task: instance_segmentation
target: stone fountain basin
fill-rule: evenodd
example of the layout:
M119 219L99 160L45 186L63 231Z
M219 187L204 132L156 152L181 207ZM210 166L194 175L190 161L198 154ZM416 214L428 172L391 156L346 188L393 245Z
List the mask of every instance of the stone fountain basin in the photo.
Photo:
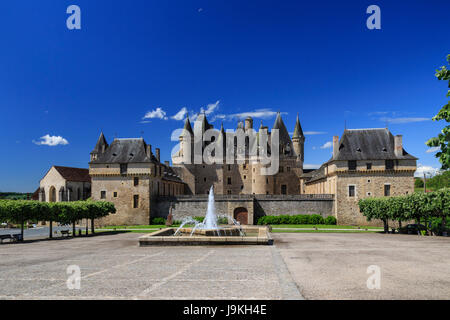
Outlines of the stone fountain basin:
M241 236L241 233L238 227L224 227L220 226L218 230L214 229L198 229L192 230L195 228L181 228L180 231L182 234L191 235L193 231L193 235L206 236Z
M247 226L241 227L247 236L240 236L239 229L234 227L226 227L221 229L236 234L234 235L223 235L217 236L217 230L195 230L194 234L191 237L192 228L184 228L186 232L181 229L182 235L180 236L173 236L177 228L166 228L156 232L139 237L139 246L152 246L156 245L161 246L206 245L273 245L273 240L267 227Z

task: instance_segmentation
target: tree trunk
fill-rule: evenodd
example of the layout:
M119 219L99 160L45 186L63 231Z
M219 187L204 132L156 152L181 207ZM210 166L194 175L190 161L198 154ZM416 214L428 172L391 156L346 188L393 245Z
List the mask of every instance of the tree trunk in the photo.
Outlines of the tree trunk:
M75 237L76 231L76 223L74 220L73 225L73 237Z
M88 229L89 221L86 217L86 236L88 235L88 231L89 227Z
M21 236L23 242L24 236L24 222L22 219L21 224Z
M399 229L402 228L402 222L403 221L399 220L398 219Z
M91 233L94 234L95 233L94 224L94 219L91 219Z
M49 237L50 239L53 238L52 222L53 221L49 221Z
M385 218L383 221L384 225L384 233L388 233L389 229L388 231L389 226L388 228L388 222Z

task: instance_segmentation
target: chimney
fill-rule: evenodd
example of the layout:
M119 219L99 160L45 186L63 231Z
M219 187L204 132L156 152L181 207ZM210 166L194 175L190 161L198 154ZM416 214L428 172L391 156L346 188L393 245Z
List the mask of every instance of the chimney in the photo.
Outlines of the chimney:
M156 148L156 158L159 163L160 161L160 149L158 148Z
M333 136L333 158L334 160L337 156L339 149L339 136Z
M394 152L396 157L400 157L403 156L403 148L402 139L402 135L396 135L394 138Z
M148 145L147 143L146 150L147 157L151 158L152 152L152 147L149 143Z

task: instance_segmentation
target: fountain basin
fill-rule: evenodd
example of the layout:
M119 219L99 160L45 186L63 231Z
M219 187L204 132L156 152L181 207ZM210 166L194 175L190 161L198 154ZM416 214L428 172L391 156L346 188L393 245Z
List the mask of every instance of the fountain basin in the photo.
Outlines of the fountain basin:
M217 230L204 229L202 230L195 230L193 235L191 237L192 228L185 228L187 232L181 231L182 236L174 236L176 229L174 228L168 228L146 235L139 237L139 246L181 246L185 245L189 246L198 245L273 245L273 240L267 227L245 226L242 228L246 236L241 236L238 228L228 227L218 229L221 230L227 230L237 235L217 235Z

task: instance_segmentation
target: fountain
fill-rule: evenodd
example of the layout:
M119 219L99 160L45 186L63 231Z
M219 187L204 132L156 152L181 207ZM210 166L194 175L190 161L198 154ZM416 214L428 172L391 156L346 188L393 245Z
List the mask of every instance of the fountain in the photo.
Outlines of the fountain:
M217 215L215 208L214 189L212 185L209 192L207 210L205 217L202 222L199 221L190 216L183 219L181 224L177 229L173 228L167 228L151 234L140 237L139 240L140 246L157 245L200 245L223 244L273 244L273 240L270 236L269 231L266 227L246 226L241 226L239 222L227 215ZM233 224L225 226L218 226L218 218L225 218Z

